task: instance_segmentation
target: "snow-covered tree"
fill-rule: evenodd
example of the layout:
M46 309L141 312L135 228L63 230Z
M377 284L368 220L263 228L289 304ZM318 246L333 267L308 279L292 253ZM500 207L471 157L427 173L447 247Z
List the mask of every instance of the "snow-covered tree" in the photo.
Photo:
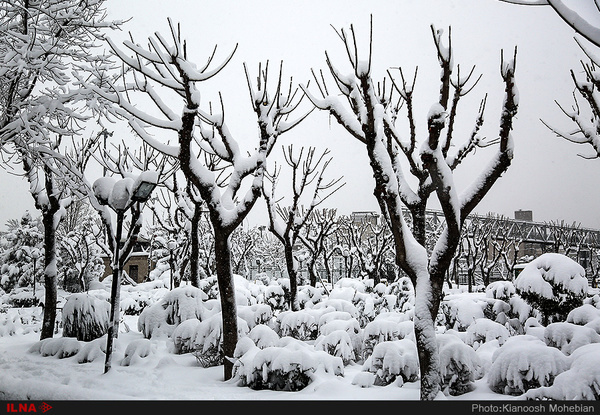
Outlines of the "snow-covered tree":
M330 196L342 187L341 178L324 182L324 174L332 158L325 159L330 150L326 150L320 155L315 155L316 148L309 147L305 155L303 147L298 154L294 154L293 145L283 149L286 164L292 169L292 179L291 186L292 194L290 202L286 206L280 201L274 200L277 180L280 172L276 169L274 173L269 176L272 183L271 189L262 188L267 205L269 217L269 230L280 240L284 247L285 262L290 285L290 308L294 311L299 311L299 306L297 297L298 283L298 267L297 252L294 252L295 245L300 242L301 232L305 232L307 225L311 219L316 208ZM302 196L308 191L314 181L315 183L312 193L312 199L308 200L308 207L304 207Z
M0 3L0 52L4 58L0 66L0 89L2 93L0 104L0 149L20 164L30 185L30 190L36 206L41 212L45 235L44 265L46 293L43 326L40 338L52 337L56 315L57 277L57 258L56 229L72 196L69 188L61 178L57 170L57 154L63 138L75 135L82 129L82 122L87 119L86 111L78 103L85 92L75 84L72 69L76 68L83 73L87 68L102 66L106 61L103 55L94 53L97 39L101 37L104 29L119 25L105 20L104 0L94 0L83 2L76 0L46 0L38 1L19 0Z
M289 90L283 86L281 66L273 93L269 86L269 66L260 66L256 86L252 85L248 70L244 65L253 110L257 116L258 136L255 147L246 153L225 123L225 107L223 96L219 96L219 105L206 111L201 109L199 85L216 75L229 61L233 52L219 64L214 65L214 51L206 65L198 66L189 59L187 43L182 39L180 28L169 19L170 40L157 33L149 39L148 50L130 40L123 43L127 53L110 39L109 46L125 67L123 82L112 84L109 89L94 87L99 96L114 103L119 114L127 119L130 126L148 144L177 160L186 179L205 202L214 232L215 260L223 317L223 350L226 356L232 356L237 340L237 318L229 236L242 223L260 195L267 157L278 137L298 124L304 117L290 121L289 116L297 108L298 100L291 83ZM136 96L148 98L157 114L135 105ZM173 96L184 104L182 110L174 111L168 103ZM225 379L231 378L232 363L226 358L224 368ZM159 130L165 142L150 133L150 129ZM168 142L170 136L178 141Z
M41 221L41 217L33 218L28 211L22 217L20 221L14 220L7 221L7 230L2 233L0 240L0 286L4 291L9 292L16 287L25 286L30 284L34 284L43 272L43 229Z
M400 68L401 83L391 77L382 82L374 82L372 74L372 38L365 60L359 56L354 27L350 26L350 32L343 30L337 32L344 46L352 71L345 75L326 53L326 63L337 87L336 91L325 85L324 78L313 71L318 90L310 93L304 88L315 106L330 113L350 135L365 145L375 182L374 193L382 213L392 230L397 264L412 280L416 295L415 318L415 336L419 352L421 380L421 398L425 400L433 399L440 390L440 365L435 336L434 323L442 296L443 282L459 241L462 223L511 163L513 153L512 122L517 110L517 92L514 81L516 55L507 60L502 56L500 67L505 86L505 95L500 116L500 131L496 140L486 140L478 135L484 121L485 98L482 102L472 134L452 152L454 128L461 99L472 90L478 80L472 81L474 70L464 72L454 64L451 45L442 44L442 31L431 28L441 71L439 100L432 105L427 115L427 130L424 137L419 141L415 120L413 95L416 73L412 83L407 82ZM453 172L475 148L499 143L497 153L465 192L460 195L454 183ZM443 211L446 225L431 254L426 249L425 211L427 202L432 195L436 195ZM396 123L402 105L405 109L409 127L408 134L404 137ZM408 227L401 211L404 204L412 214L412 230ZM407 172L411 174L418 184L416 190L411 187Z

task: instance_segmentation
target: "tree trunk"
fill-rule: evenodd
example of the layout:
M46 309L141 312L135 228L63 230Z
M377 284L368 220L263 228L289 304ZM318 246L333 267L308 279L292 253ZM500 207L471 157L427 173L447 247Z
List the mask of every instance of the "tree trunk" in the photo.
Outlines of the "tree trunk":
M231 254L229 244L229 234L222 230L215 227L214 231L215 235L215 261L222 313L223 333L224 372L224 380L229 380L232 376L233 364L228 358L233 357L234 352L237 342L238 331L237 320L237 313L235 295L235 289L231 264Z
M120 254L121 248L120 244L122 233L122 225L124 217L124 212L120 210L117 214L117 226L112 265L113 271L112 275L111 294L111 308L109 325L107 335L107 339L105 363L104 373L107 373L111 369L112 361L113 343L118 334L120 315L120 287L122 274L122 270Z
M284 246L284 250L287 272L289 277L290 283L290 310L294 311L298 311L300 307L299 306L297 294L298 289L297 270L294 262L292 246L287 244Z
M57 294L57 268L55 215L58 210L52 208L42 211L42 220L44 228L44 246L45 250L44 257L44 263L45 267L44 274L45 292L44 311L42 327L40 339L51 338L53 336L56 318Z

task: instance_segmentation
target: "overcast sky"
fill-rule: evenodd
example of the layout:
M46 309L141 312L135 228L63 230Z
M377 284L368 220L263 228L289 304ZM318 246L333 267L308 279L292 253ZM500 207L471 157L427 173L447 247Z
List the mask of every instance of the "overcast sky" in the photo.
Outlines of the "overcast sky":
M573 40L574 32L548 7L524 7L493 0L452 0L296 1L266 0L260 1L108 0L107 5L111 17L117 19L132 18L123 32L113 34L113 39L123 39L131 32L136 41L146 45L146 38L156 31L168 36L167 16L179 23L190 53L201 66L216 43L219 47L217 58L224 58L238 43L238 49L231 62L203 91L206 102L217 99L217 90L222 92L230 128L240 141L251 146L256 143L255 122L250 108L243 63L255 74L259 63L269 60L274 67L283 59L285 76L293 76L294 82L304 83L310 79L310 68L326 70L324 55L326 49L342 72L348 70L341 43L331 26L339 28L354 24L364 57L368 49L369 15L373 15L373 38L374 79L381 79L389 67L400 67L411 75L417 65L419 69L415 88L417 132L423 138L427 111L438 98L440 71L430 29L431 24L447 33L451 25L454 62L467 70L476 65L475 72L483 74L481 81L465 99L458 116L454 143L461 144L472 131L480 100L488 94L483 136L497 136L504 87L499 72L501 49L509 56L518 47L516 80L519 91L519 111L514 126L515 156L512 165L477 208L478 213L494 212L512 217L516 209L532 210L536 221L562 220L600 229L600 160L586 160L577 154L590 154L591 148L575 145L557 137L542 124L541 119L564 131L573 128L554 101L569 108L573 103L573 84L568 71L581 72L580 60L586 58ZM356 210L378 210L372 192L373 180L364 147L322 113L314 112L305 122L281 138L280 145L313 145L320 149L330 148L333 158L328 177L344 176L346 186L329 200L327 207L336 206L343 215ZM34 210L25 180L8 177L3 171L0 175L0 223L20 216L25 209ZM457 170L456 181L463 190L478 174L490 158L492 150L480 150ZM253 217L259 219L264 212L261 201Z

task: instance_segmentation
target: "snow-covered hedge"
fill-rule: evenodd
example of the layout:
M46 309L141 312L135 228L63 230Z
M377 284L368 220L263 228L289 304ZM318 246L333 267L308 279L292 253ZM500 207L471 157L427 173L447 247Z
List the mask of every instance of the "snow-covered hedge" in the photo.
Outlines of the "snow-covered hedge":
M489 341L496 340L498 341L499 345L503 345L510 335L508 330L505 326L501 324L486 318L478 318L467 328L465 342L475 350L477 350L481 344Z
M571 354L579 347L592 343L600 343L600 335L596 331L589 327L586 327L566 322L556 322L547 326L544 331L544 341L549 346L557 348L567 355Z
M530 335L519 335L510 338L499 348L493 354L491 367L487 377L488 386L494 391L501 394L520 395L533 388L552 385L556 376L568 369L568 358L556 348L550 347L538 338Z
M579 347L570 357L571 362L569 369L557 375L552 385L530 390L526 392L524 396L528 399L535 400L563 400L567 401L580 400L591 400L596 401L600 400L600 344L596 343Z
M223 325L221 312L197 324L194 336L191 345L194 354L199 364L203 367L209 367L222 364L224 356L222 347L223 339ZM245 320L238 318L238 338L246 336L250 331Z
M61 337L57 338L46 338L35 343L29 350L30 353L37 353L43 356L54 356L61 359L74 356L81 350L81 343L77 340L71 337Z
M108 330L110 315L110 305L107 301L98 299L86 293L77 293L69 296L63 308L62 313L63 337L74 337L81 341L91 341L104 335Z
M385 341L377 344L374 348L372 353L363 365L363 370L375 374L374 385L382 386L396 382L398 386L402 386L406 382L412 382L417 380L419 373L419 368L416 344L411 339L400 339L402 340Z
M460 395L473 390L473 382L481 378L484 375L482 361L473 348L464 343L459 337L453 334L439 334L436 336L439 352L442 382L442 387L451 395Z
M543 325L556 321L564 321L570 311L582 305L588 290L588 281L583 267L565 255L554 253L547 253L538 257L526 265L515 281L516 292L531 305L542 313Z
M281 338L277 345L263 348L258 348L248 336L238 342L234 355L238 357L234 364L233 371L233 378L238 381L241 386L247 386L255 390L266 389L281 391L298 391L303 389L314 379L314 375L318 368L322 368L325 372L343 376L343 364L341 358L330 355L323 351L316 350L308 344L289 338Z
M190 286L183 286L174 289L166 294L162 299L151 306L144 309L138 319L138 330L143 333L144 337L151 338L155 336L164 335L170 336L177 325L186 320L195 318L201 320L209 315L210 311L204 306L203 300L208 299L206 295L201 289Z

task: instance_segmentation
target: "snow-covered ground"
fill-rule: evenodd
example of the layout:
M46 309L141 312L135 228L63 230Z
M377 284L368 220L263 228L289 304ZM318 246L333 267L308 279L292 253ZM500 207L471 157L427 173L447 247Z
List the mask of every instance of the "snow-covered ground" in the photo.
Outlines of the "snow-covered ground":
M378 375L414 371L416 359L412 350L410 292L393 295L381 287L366 291L361 283L348 281L335 287L328 296L319 296L318 290L306 289L301 296L308 314L269 314L255 304L275 304L274 287L237 278L238 302L248 302L239 313L249 324L241 324L251 340L238 347L240 360L257 365L255 357L271 341L271 355L295 355L306 349L303 364L309 368L311 382L300 391L256 390L242 385L239 374L248 373L239 368L233 380L223 381L223 366L202 367L193 353L176 353L175 349L195 337L196 347L208 344L215 331L201 324L221 317L207 305L216 304L216 300L203 298L199 303L191 286L170 291L158 281L135 287L123 286L121 308L132 310L140 304L148 305L144 314L124 314L110 372L103 375L105 336L88 342L62 336L62 322L53 340L39 341L41 307L8 308L8 295L0 296L4 302L0 320L0 400L226 400L419 400L419 381L408 375L404 380L399 376L388 385L374 383L374 361L347 362L318 350L327 333L335 332L341 346L340 330L355 334L363 348L368 334L393 332L394 338L385 348L372 347L373 354L381 357ZM440 393L437 399L452 401L522 401L527 398L592 399L600 393L600 312L597 295L586 300L586 304L570 314L569 321L543 327L532 317L521 317L521 333L517 327L519 318L504 319L503 315L523 313L527 307L517 301L510 283L500 283L484 292L466 293L461 290L449 291L442 305L438 340L444 374L463 363L471 377L465 394ZM305 322L311 316L318 316L319 337L315 340L293 341L285 333L285 325ZM169 309L165 298L179 303L175 315L182 320L168 325L157 311ZM277 334L272 341L255 333L271 333L264 320L277 321ZM109 298L106 286L89 292L95 299ZM97 320L106 319L103 308L99 307ZM347 352L340 346L337 355L347 357ZM68 294L64 293L60 304L64 307ZM407 295L410 299L402 305L400 300ZM180 323L195 318L195 324ZM459 375L450 373L451 383ZM536 382L548 387L531 387ZM519 388L530 389L520 394ZM490 320L490 311L497 317Z

